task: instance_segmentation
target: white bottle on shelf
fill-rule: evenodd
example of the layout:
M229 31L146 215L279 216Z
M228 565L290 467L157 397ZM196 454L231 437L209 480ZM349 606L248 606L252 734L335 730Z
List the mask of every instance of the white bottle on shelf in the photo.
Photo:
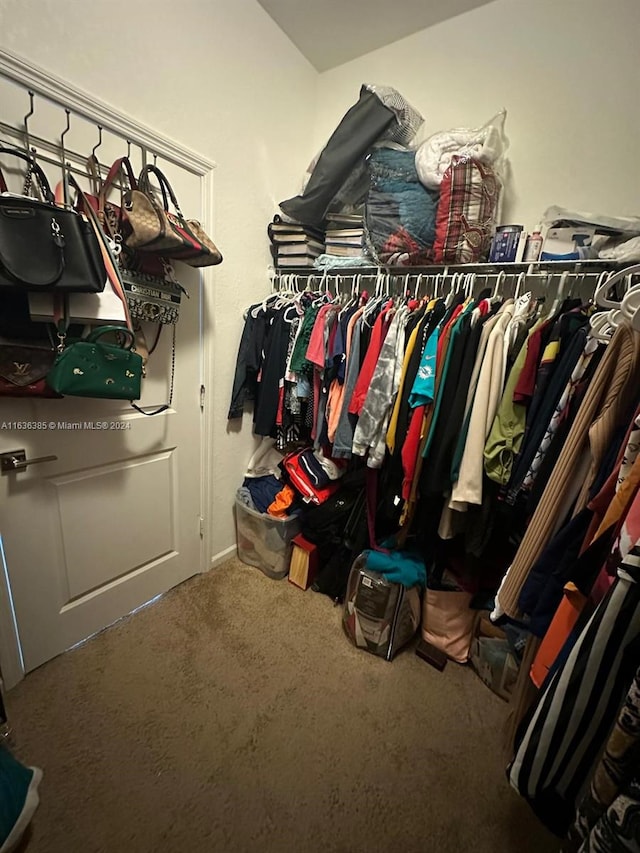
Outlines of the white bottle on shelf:
M543 239L541 231L537 230L528 235L524 251L523 262L535 262L539 260L543 244Z

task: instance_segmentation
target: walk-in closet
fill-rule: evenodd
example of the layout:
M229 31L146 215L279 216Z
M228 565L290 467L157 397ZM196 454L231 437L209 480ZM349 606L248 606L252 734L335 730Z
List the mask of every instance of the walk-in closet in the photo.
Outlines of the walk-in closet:
M289 853L460 853L640 853L640 174L637 170L640 8L634 0L512 0L301 2L278 0L95 1L4 0L0 10L0 853Z

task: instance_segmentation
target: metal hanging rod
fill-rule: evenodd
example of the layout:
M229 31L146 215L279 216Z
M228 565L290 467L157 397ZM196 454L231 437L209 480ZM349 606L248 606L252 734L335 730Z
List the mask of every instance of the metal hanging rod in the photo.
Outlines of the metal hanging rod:
M517 263L512 262L500 264L487 262L468 264L435 264L420 266L380 266L338 267L331 269L319 269L308 267L273 267L273 275L284 276L291 274L316 277L324 275L333 276L352 276L374 277L388 274L407 277L419 275L431 275L475 272L479 275L497 275L501 272L514 275L524 272L528 275L558 274L563 271L594 275L603 271L619 269L625 266L625 262L600 259L580 259L562 261L540 260L535 262Z
M396 296L412 294L416 297L425 287L429 293L432 286L440 294L444 288L468 289L470 293L476 293L482 288L487 288L491 280L491 288L505 293L512 290L517 295L524 286L539 299L556 290L564 294L591 298L603 275L612 274L623 265L599 262L596 269L558 269L533 271L533 264L528 265L528 271L502 268L475 272L463 266L434 268L428 273L404 269L400 272L382 268L370 272L361 267L358 271L323 271L307 269L301 274L295 270L275 272L272 277L272 291L291 290L301 292L306 289L326 292L335 289L336 295L340 293L340 284L346 284L346 290L352 290L356 286L363 290L373 290Z

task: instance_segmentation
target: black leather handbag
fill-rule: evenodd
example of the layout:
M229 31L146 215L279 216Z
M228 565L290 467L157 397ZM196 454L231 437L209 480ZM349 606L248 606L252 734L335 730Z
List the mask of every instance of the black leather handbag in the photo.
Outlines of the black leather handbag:
M92 225L74 210L57 206L46 175L32 157L22 151L0 146L0 154L9 154L26 160L35 176L45 200L5 193L0 194L0 288L10 287L33 291L61 293L75 292L98 293L105 289L106 273L100 248Z

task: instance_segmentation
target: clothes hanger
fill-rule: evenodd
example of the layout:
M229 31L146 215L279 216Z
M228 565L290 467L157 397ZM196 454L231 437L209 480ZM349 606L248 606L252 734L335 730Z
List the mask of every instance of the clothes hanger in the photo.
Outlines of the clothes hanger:
M590 336L597 340L605 343L609 342L615 330L613 326L609 323L609 312L603 312L605 311L594 314L590 319Z
M506 278L506 274L504 270L500 270L497 275L493 293L492 292L491 300L501 298L500 290Z
M617 272L611 273L602 273L599 279L594 295L594 300L600 307L617 308L620 306L620 302L615 300L609 299L607 295L612 285L629 276L640 273L640 264L636 264Z
M630 284L626 290L621 305L621 310L624 317L628 320L632 320L636 312L640 306L640 283L634 285ZM632 279L632 273L629 278Z
M449 291L445 300L445 306L447 309L450 308L453 302L456 295L456 291L458 279L461 274L457 272L454 272L451 278L450 284ZM446 277L446 271L445 273L445 279Z
M526 279L526 275L524 272L520 272L517 279L516 286L514 294L514 299L517 303L520 297L522 289Z
M564 290L569 273L565 271L561 274L555 299L547 316L550 318L554 316L564 300Z
M317 297L313 300L312 305L313 307L317 307L322 305L326 301L327 293L327 288L326 284L328 277L328 269L325 269L321 278L319 292ZM329 298L331 295L329 292Z
M362 316L364 320L368 323L370 317L377 309L382 301L382 292L384 281L384 276L380 268L378 268L375 290L373 298L368 300L365 306L364 312Z
M416 278L416 283L414 289L413 298L417 301L419 297L418 295L423 278L423 274L419 273Z
M472 299L474 290L477 276L475 272L471 272L465 275L464 282L464 290L466 299Z
M292 278L293 278L292 274L286 274L282 278L283 287L279 289L274 306L277 310L290 302L290 296L294 295Z
M441 272L438 272L435 277L434 286L434 299L440 299L441 277Z

